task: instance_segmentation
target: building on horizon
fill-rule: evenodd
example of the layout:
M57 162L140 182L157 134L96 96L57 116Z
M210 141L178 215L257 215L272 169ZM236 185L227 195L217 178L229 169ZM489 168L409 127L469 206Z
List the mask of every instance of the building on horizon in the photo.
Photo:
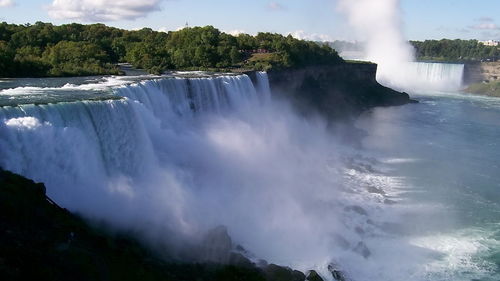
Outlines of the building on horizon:
M500 45L500 41L494 40L487 40L485 41L479 41L479 43L481 43L486 46L498 46Z

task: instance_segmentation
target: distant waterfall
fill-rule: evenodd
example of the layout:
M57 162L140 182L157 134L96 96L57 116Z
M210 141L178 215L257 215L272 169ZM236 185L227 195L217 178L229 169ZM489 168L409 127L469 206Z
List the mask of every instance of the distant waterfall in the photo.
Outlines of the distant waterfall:
M461 88L462 84L464 69L464 65L462 64L436 63L416 62L411 64L410 73L410 77L415 77L415 85L418 87L440 90L457 90Z
M439 91L456 91L461 89L463 85L464 68L464 64L437 63L418 62L407 62L401 64L391 72L387 73L377 72L377 80L381 83L387 86L406 91L424 90Z

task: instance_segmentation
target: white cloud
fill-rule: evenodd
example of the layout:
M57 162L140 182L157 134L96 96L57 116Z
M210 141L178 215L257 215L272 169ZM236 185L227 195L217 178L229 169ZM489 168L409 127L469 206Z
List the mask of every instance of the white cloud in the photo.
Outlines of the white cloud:
M167 32L171 31L171 29L167 27L161 27L157 30L160 32Z
M327 41L332 42L335 40L332 36L325 34L311 33L307 33L303 30L298 30L296 31L288 33L293 36L295 38L303 40L318 41L325 42Z
M12 0L0 0L0 7L11 7L15 5L14 1Z
M48 6L48 12L50 17L57 19L66 19L86 21L105 21L132 20L147 16L149 13L160 10L160 4L163 0L143 0L139 1L135 0L116 0L112 1L102 0L53 0L52 4ZM11 1L9 0L0 0L1 1Z
M494 19L490 17L482 17L477 19L476 20L476 21L483 22L494 22Z
M268 9L275 11L281 11L286 10L286 7L279 3L275 2L269 2L268 7L267 5Z
M482 30L500 30L500 26L499 26L492 22L484 22L479 24L471 26L470 27L471 29Z
M186 26L185 24L184 26L180 26L176 28L173 29L168 27L161 27L157 30L160 32L165 32L167 33L171 31L179 31L187 27Z
M489 17L483 17L473 20L479 23L472 25L468 26L469 29L485 31L498 31L500 30L500 26L496 24L494 19Z
M225 33L235 36L237 36L241 34L249 34L244 30L239 30L238 29L234 30L224 31Z

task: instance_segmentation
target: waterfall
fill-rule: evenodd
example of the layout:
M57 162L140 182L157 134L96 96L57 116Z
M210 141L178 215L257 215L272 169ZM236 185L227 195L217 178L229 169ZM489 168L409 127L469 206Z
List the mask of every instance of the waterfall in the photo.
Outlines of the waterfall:
M133 181L148 175L161 160L161 149L165 148L159 135L164 130L176 130L194 118L222 113L253 103L259 103L269 99L269 91L262 85L263 92L259 94L247 75L243 76L223 76L211 78L165 78L145 81L130 85L125 85L114 89L115 94L126 98L121 100L60 102L37 105L27 104L0 107L0 166L33 179L47 184L49 195L62 204L76 210L85 210L98 193L112 189L111 185L122 186L121 180ZM37 88L38 93L46 91L54 92L54 89ZM267 80L264 73L260 73L263 79Z
M426 88L441 90L459 90L462 86L462 82L464 70L464 64L434 63L416 62L411 64L412 66L410 70L410 77L415 77L415 83Z
M381 83L387 86L407 91L423 90L450 91L455 91L460 90L463 86L464 64L417 62L409 62L400 64L400 65L397 71L383 77L379 72L377 75L377 80Z
M264 98L257 95L257 90L252 83L249 77L245 75L239 76L225 76L210 78L184 78L162 79L151 80L140 83L134 87L126 86L117 89L117 94L141 103L149 110L157 116L161 116L165 114L175 114L179 116L191 116L197 112L221 112L229 109L233 109L247 103L252 103ZM270 94L268 89L261 88L259 82L258 87L259 93L267 98ZM259 75L268 75L266 74L260 73Z
M160 248L168 248L170 255L199 240L203 233L218 225L225 225L234 241L241 244L258 258L302 270L316 269L327 277L330 262L355 280L396 280L386 268L393 264L387 256L398 257L398 251L407 246L405 270L418 269L419 260L407 254L413 248L397 240L381 240L382 226L388 221L395 221L398 215L385 213L384 188L397 186L397 180L382 174L372 174L372 161L364 159L344 146L327 128L326 122L320 119L305 119L284 101L272 99L267 74L262 72L256 75L255 86L247 75L186 76L153 78L127 83L116 81L111 89L103 89L102 85L66 85L60 88L21 88L0 90L0 102L7 99L9 106L0 106L0 167L46 184L48 195L64 207L90 217L105 221L117 227L138 232ZM74 100L74 93L84 98L89 90L93 99L101 99L100 91L108 98L111 91L114 98L106 100ZM42 96L49 90L47 102ZM26 103L33 98L38 104ZM20 97L29 90L26 98ZM58 102L52 103L55 94Z

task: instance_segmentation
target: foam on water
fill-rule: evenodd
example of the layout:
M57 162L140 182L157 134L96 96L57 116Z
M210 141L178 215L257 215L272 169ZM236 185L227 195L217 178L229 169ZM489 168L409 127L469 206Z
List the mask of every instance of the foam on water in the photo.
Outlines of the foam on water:
M425 265L425 277L434 280L469 280L473 279L480 280L491 277L496 268L494 263L484 260L479 259L478 255L488 250L484 233L477 232L479 231L468 230L467 233L457 233L426 236L416 238L410 242L416 246L432 250L439 254L434 262Z

